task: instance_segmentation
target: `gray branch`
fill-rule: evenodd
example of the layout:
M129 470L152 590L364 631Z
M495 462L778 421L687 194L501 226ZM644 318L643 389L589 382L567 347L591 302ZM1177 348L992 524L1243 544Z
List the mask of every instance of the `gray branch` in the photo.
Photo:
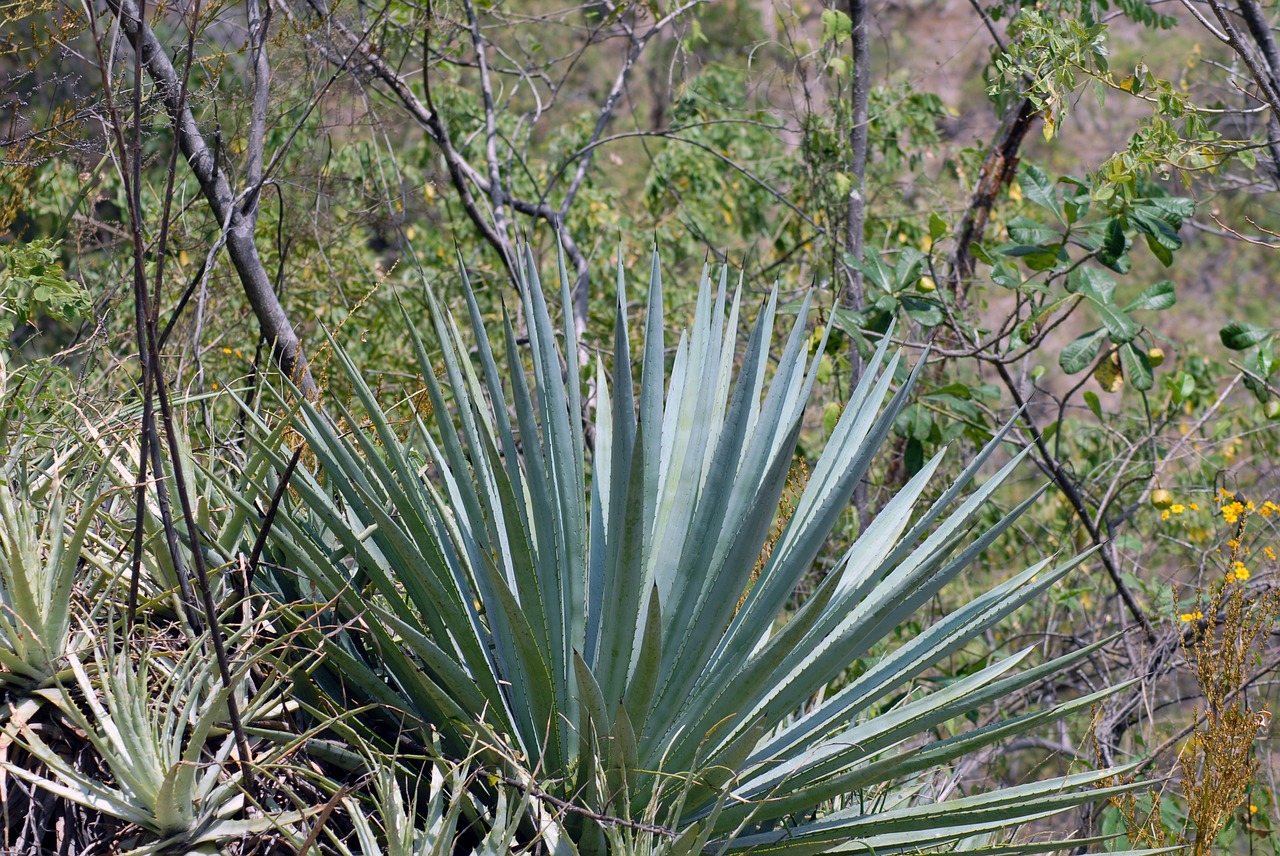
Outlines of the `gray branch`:
M225 225L226 247L266 340L272 345L274 357L282 372L294 382L305 396L313 399L318 392L299 340L277 296L257 250L254 234L255 218L241 211L224 173L217 168L216 160L183 97L180 79L157 37L145 21L140 20L135 0L108 0L108 5L116 15L126 36L158 90L172 121L180 148L199 184L217 222ZM260 77L254 85L265 97L266 81ZM265 63L265 56L259 51L256 55Z
M259 208L258 202L264 177L263 168L266 130L270 89L271 71L266 51L266 38L270 15L269 6L264 15L258 0L248 0L247 7L250 50L253 68L252 97L252 109L248 143L248 164L246 172L246 182L251 191L243 206L247 217L256 224Z
M1257 0L1240 0L1240 11L1250 33L1260 50L1264 61L1270 88L1273 93L1280 91L1280 52L1270 26ZM1273 179L1280 188L1280 119L1273 108L1267 119L1268 149L1272 157L1271 171Z

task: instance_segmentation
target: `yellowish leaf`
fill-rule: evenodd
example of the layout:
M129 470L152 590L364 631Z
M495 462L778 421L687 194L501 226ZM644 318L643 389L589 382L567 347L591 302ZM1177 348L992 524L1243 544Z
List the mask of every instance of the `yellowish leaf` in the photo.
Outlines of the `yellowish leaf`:
M1092 374L1104 392L1117 393L1123 385L1124 380L1119 358L1117 353L1112 353L1109 357L1100 361Z

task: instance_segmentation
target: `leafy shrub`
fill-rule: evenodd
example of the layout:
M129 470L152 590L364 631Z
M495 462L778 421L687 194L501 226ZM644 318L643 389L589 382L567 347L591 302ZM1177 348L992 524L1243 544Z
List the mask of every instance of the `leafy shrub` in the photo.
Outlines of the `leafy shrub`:
M90 314L92 306L88 292L79 283L67 280L58 258L58 242L47 239L38 239L29 243L22 243L8 246L0 245L0 314L11 315L14 324L29 323L41 314L64 320Z

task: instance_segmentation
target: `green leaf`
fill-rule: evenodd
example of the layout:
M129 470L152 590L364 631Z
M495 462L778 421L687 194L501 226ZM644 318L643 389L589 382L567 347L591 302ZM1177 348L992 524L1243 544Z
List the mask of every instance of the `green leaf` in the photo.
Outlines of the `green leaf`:
M1172 264L1172 253L1182 247L1182 240L1178 235L1175 227L1167 219L1172 219L1180 227L1181 220L1172 212L1152 205L1135 205L1130 214L1130 221L1139 231L1145 234L1148 247L1165 266Z
M1103 242L1098 255L1099 262L1118 273L1127 273L1129 267L1127 255L1129 243L1124 231L1123 219L1119 217L1112 217L1107 221Z
M1033 164L1024 162L1018 176L1019 184L1022 189L1024 197L1035 204L1052 212L1061 219L1062 215L1053 183L1043 171Z
M1242 365L1250 374L1244 378L1247 387L1252 390L1260 402L1265 403L1270 397L1270 392L1267 388L1266 380L1270 377L1276 366L1272 350L1271 343L1268 341L1261 344L1247 355Z
M1106 331L1100 328L1084 334L1064 347L1059 357L1059 366L1069 374L1075 374L1088 368L1096 358L1100 350Z
M1146 242L1153 255L1166 267L1172 265L1173 259L1173 254L1171 249L1169 248L1155 236L1148 234L1146 237Z
M1128 343L1136 337L1141 327L1113 304L1094 300L1093 305L1101 317L1103 322L1112 341L1117 344Z
M1084 401L1092 413L1100 420L1103 418L1101 409L1099 396L1093 390L1085 390L1083 394Z
M1084 294L1092 300L1110 303L1114 301L1115 280L1104 272L1093 267L1083 266L1076 269L1068 279L1068 290Z
M1063 250L1061 243L1047 246L1039 245L1019 245L1011 244L999 247L1001 253L1007 256L1021 259L1028 268L1038 271L1050 270L1055 267L1062 258Z
M1132 301L1124 307L1126 312L1142 310L1162 311L1171 307L1176 304L1176 288L1173 282L1169 280L1163 280L1149 287L1142 292Z
M920 278L924 260L924 255L912 247L906 247L899 253L894 272L895 290L902 290L914 285Z
M1169 196L1152 196L1142 201L1142 205L1151 210L1174 230L1180 229L1183 222L1193 216L1195 208L1195 202L1192 198Z
M894 290L895 277L893 270L885 265L877 253L870 252L863 259L859 260L848 254L843 255L845 263L851 267L863 273L869 282L881 290L886 292Z
M1150 390L1154 384L1154 375L1146 353L1138 349L1131 343L1125 343L1120 349L1120 356L1121 364L1124 374L1133 388L1140 391Z
M912 319L926 328L939 326L943 322L944 316L940 307L936 301L918 297L903 297L900 304L904 310Z
M930 212L929 225L929 233L931 242L936 243L949 231L949 225L936 211Z
M848 40L852 32L852 20L844 12L834 9L827 9L822 12L821 19L823 41L829 43L841 43Z
M1220 338L1223 345L1232 350L1244 350L1259 344L1272 336L1276 328L1267 328L1247 322L1231 321L1220 329Z
M1019 244L1061 244L1062 233L1030 218L1023 216L1018 216L1010 219L1006 226L1010 239Z
M1113 343L1120 344L1131 341L1142 328L1113 303L1115 282L1096 268L1085 267L1078 269L1079 275L1076 280L1078 291L1088 299L1098 313Z

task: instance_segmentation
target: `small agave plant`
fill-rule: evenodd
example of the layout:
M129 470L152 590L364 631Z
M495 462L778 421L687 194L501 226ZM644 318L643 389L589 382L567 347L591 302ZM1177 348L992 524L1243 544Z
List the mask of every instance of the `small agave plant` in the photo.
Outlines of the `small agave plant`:
M908 397L915 375L884 345L872 356L767 561L757 569L787 481L824 345L810 349L810 299L804 301L774 359L774 327L780 321L777 292L767 297L742 343L743 297L703 273L692 325L682 333L668 362L660 268L654 257L642 347L632 345L621 269L611 362L594 365L593 446L584 435L579 345L571 324L557 330L531 254L524 252L521 335L505 315L492 337L470 286L463 281L472 339L428 290L429 331L421 335L406 317L433 409L404 436L341 348L333 352L358 396L361 415L302 401L292 423L316 458L315 472L299 470L273 530L270 584L280 596L329 606L315 615L331 668L301 690L342 705L373 704L388 717L369 731L438 730L447 750L463 756L479 732L505 761L503 776L555 810L535 833L552 852L918 852L999 852L1009 830L1121 792L1116 771L1088 771L937 802L929 778L969 752L1090 709L1103 692L937 739L936 728L1082 661L1092 647L1031 667L1023 650L929 693L916 679L1064 577L1080 560L1038 562L956 608L895 648L881 644L1014 523L1035 495L985 530L974 527L980 510L1021 456L965 496L965 490L1004 438L995 436L934 503L920 500L942 457L934 457L886 504L806 599L793 599ZM260 468L283 469L288 450L261 424ZM559 297L567 315L571 295L562 262Z
M469 828L474 818L463 813L465 808L474 808L467 788L473 780L470 759L451 762L437 760L411 791L407 792L402 782L423 771L417 764L412 770L400 769L396 759L371 754L366 763L372 794L370 800L362 802L354 796L343 797L342 803L350 820L356 849L336 837L329 844L341 856L362 856L380 853L390 856L452 856L459 851L459 836ZM504 790L498 794L496 807L487 814L483 839L478 836L469 851L475 856L508 856L529 798Z
M246 809L243 767L233 759L235 740L225 729L228 690L221 683L216 664L199 643L177 657L118 645L111 631L96 641L87 663L75 652L66 655L73 681L38 691L39 697L53 706L67 723L81 731L111 774L109 780L63 756L41 738L41 730L18 715L5 726L4 739L21 745L40 765L22 765L0 760L0 769L58 797L123 822L134 833L121 842L128 855L217 853L230 841L299 823L306 811L250 815ZM265 706L275 705L280 682L275 681L260 690L244 713L251 720ZM273 746L255 760L264 766L279 762L294 746Z
M96 509L106 497L105 493L82 508L74 522L67 519L67 482L56 473L42 479L41 490L32 491L31 480L34 469L26 457L17 453L6 459L0 472L0 686L21 695L50 681L66 665L65 658L72 640L72 591L78 579L78 568Z

